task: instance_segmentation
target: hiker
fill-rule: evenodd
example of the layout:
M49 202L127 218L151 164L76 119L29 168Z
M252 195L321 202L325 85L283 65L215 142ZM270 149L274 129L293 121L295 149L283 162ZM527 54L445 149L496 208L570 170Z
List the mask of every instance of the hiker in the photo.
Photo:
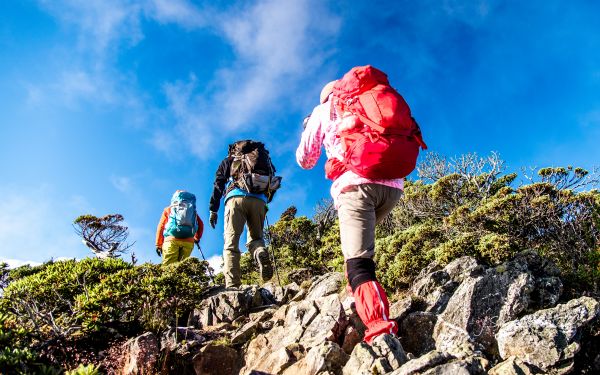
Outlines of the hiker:
M389 305L386 293L376 278L374 257L375 245L375 228L391 211L402 196L404 177L414 169L419 147L427 148L422 141L418 126L410 114L410 110L400 95L390 87L386 74L370 66L354 68L339 80L330 82L323 87L320 96L320 103L305 120L301 140L296 152L297 163L304 169L312 169L320 158L322 144L328 159L326 165L326 176L333 181L330 191L338 213L342 251L345 259L346 277L354 297L357 312L367 328L364 339L369 344L380 334L397 334L397 322L389 318Z
M228 155L220 164L216 172L214 187L209 206L210 214L209 223L214 230L217 222L220 200L224 197L225 204L224 213L224 247L223 251L224 263L223 270L226 288L237 288L241 286L241 279L239 241L245 225L247 229L247 241L246 246L259 268L259 272L263 282L268 281L273 275L273 269L263 237L263 230L267 209L267 203L271 201L276 190L280 187L281 177L274 176L275 168L263 143L250 140L241 140L230 145Z
M194 194L183 190L177 190L172 196L170 205L164 209L157 227L156 238L156 251L159 256L162 256L162 265L172 264L188 258L191 254L195 243L199 242L202 236L204 227L203 223L196 211L196 198Z

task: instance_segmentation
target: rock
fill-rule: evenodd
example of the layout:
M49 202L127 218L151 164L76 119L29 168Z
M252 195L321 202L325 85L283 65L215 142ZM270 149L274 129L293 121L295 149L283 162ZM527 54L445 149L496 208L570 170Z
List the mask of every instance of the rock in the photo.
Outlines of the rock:
M496 336L500 355L504 360L513 355L529 364L546 371L559 366L567 369L572 366L573 358L580 349L578 331L600 315L600 303L592 297L582 297L549 309L542 310L502 325Z
M193 367L196 375L210 375L233 374L237 373L239 366L238 364L239 360L237 351L231 347L210 343L202 348L200 352L193 357Z
M282 287L277 285L272 281L271 281L262 285L262 289L267 290L272 296L276 304L281 305L287 303L299 292L300 288L298 284L294 283L289 284Z
M144 334L129 340L123 345L124 357L123 367L120 373L124 375L150 375L156 373L156 368L159 355L159 349L157 337L152 333L148 332Z
M336 343L326 341L312 348L305 357L288 368L282 373L285 375L310 375L323 374L324 372L328 372L332 374L338 374L346 363L349 357Z
M326 340L337 342L343 341L343 335L348 322L341 302L337 294L333 294L316 300L315 303L319 314L308 324L307 324L301 339L300 344L307 348L311 348L320 344Z
M420 374L425 371L440 364L445 363L454 357L446 353L439 352L434 350L420 357L411 360L406 363L396 370L389 375L411 375Z
M250 321L231 334L231 345L237 345L242 344L246 342L252 338L256 333L266 328L270 329L269 325L265 324L264 325L265 321L272 317L276 310L273 308L265 310L258 313L250 314Z
M370 374L374 372L383 374L390 372L398 368L403 364L408 361L408 359L398 339L392 335L386 334L378 336L374 339L371 346L363 342L356 345L348 361L341 372L345 375L358 374Z
M352 325L348 325L345 331L342 344L342 348L346 354L350 354L353 350L355 346L361 342L364 336L364 331L362 333L358 330Z
M182 341L186 341L185 342L186 349L198 346L207 340L194 329L186 327L178 327L176 328L171 328L164 332L161 337L160 346L161 350L167 350L172 351L178 349Z
M261 371L272 374L278 374L298 360L296 356L305 350L297 344L302 334L301 328L291 332L283 326L274 327L274 328L266 334L260 334L250 342L245 352L245 366L241 369L240 374L250 374L254 372ZM295 349L288 351L288 347Z
M488 373L490 375L531 375L533 374L529 367L519 359L515 356L511 356L511 357L493 367Z
M418 301L423 304L420 308L430 312L439 313L444 310L453 292L456 288L458 284L452 281L448 273L443 270L439 270L432 273L424 275L422 278L416 279L411 288L411 291Z
M553 276L541 277L536 280L535 287L530 296L530 300L529 310L532 311L553 307L558 303L563 291L563 284L559 277Z
M391 317L400 323L414 308L414 300L412 296L410 296L401 299L390 305L389 310L390 317Z
M287 276L290 281L298 285L300 285L305 281L310 280L313 276L313 272L308 268L299 268L301 269L296 269L291 271Z
M449 276L452 281L456 283L461 283L465 278L469 277L473 277L481 274L484 270L483 266L478 264L475 258L468 256L463 256L452 261L443 268L443 269Z
M213 290L191 314L189 324L201 328L214 325L223 322L232 322L241 316L248 315L254 309L271 303L273 301L263 301L263 294L257 286L250 286L236 290L226 290L223 288Z
M331 272L317 277L313 282L311 286L308 290L305 300L312 300L340 292L345 281L343 274L338 272Z
M479 356L471 356L463 359L457 359L447 363L436 366L424 372L423 375L482 375L487 374L486 369L488 365L488 361L484 358Z
M458 286L465 278L477 276L483 271L483 267L479 265L474 258L468 256L464 256L451 262L442 269L435 263L424 269L415 280L410 290L413 295L423 306L415 306L417 309L438 314L444 311L450 298Z
M528 308L529 296L534 286L534 279L527 271L527 265L516 262L510 262L494 269L489 269L479 276L467 276L451 297L446 308L438 317L433 336L436 342L436 349L462 358L469 350L480 349L491 355L497 355L496 343L494 335L498 326L515 318Z
M405 351L412 353L418 357L435 349L435 341L433 338L433 332L437 319L437 315L426 312L415 312L408 315L401 323L399 331L400 341Z
M375 337L372 342L371 347L375 354L384 359L389 365L390 370L395 370L408 361L406 354L398 338L393 335L386 334Z

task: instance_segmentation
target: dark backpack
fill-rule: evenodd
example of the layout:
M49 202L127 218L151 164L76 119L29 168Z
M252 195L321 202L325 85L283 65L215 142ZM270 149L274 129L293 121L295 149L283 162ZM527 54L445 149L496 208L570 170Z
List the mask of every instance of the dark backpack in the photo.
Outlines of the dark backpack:
M241 140L229 146L229 156L233 159L231 164L230 175L233 180L234 185L248 192L256 194L262 193L266 195L270 201L274 193L281 185L281 176L275 176L276 170L266 149L263 143L250 140Z

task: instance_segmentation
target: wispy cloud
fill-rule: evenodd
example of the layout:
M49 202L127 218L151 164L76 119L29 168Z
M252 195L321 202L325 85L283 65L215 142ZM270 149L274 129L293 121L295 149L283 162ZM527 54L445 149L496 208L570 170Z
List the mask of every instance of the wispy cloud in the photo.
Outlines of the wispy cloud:
M128 193L132 191L133 187L133 182L131 177L123 176L119 176L113 175L109 178L113 186L118 190L124 193Z
M81 213L78 206L82 201L77 197L63 197L47 185L42 185L35 188L20 189L0 188L0 194L4 197L0 204L0 257L7 259L48 259L64 255L79 256L86 253L71 226L71 220ZM68 202L65 204L58 204L58 202Z
M223 260L222 256L216 255L213 256L207 259L208 263L209 263L210 267L212 267L214 271L214 274L221 272L223 264Z
M0 257L0 263L7 263L9 266L9 268L14 268L19 267L25 265L36 266L42 264L39 262L29 260L13 259Z
M318 70L329 54L340 26L340 20L316 1L286 1L266 0L235 10L230 10L218 16L216 27L224 39L235 51L235 59L215 73L214 78L207 86L213 88L210 93L198 91L196 77L192 75L188 82L178 82L165 85L165 91L171 112L177 120L179 130L185 139L193 139L190 148L199 157L213 156L207 152L207 146L212 144L215 139L260 122L260 117L285 107L296 111L299 107L297 98L314 89L314 85L304 85L306 78L314 78L323 73ZM322 11L322 18L317 19L312 16L318 11ZM262 128L276 125L260 123Z

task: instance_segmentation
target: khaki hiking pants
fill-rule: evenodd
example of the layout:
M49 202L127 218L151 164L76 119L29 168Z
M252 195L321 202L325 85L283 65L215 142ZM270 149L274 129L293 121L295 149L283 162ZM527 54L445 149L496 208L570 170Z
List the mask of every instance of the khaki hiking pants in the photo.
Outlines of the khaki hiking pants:
M256 250L264 249L265 245L263 238L263 232L264 222L267 210L265 202L260 199L252 197L233 197L228 199L225 205L224 232L224 266L223 270L226 287L237 287L241 285L241 278L240 261L241 253L239 249L239 241L245 225L247 226L247 239L246 246L253 258Z
M391 211L401 197L403 192L399 189L377 184L363 184L354 186L352 190L342 193L338 198L338 212L342 250L345 260L356 258L373 258L375 246L375 226L383 220Z

